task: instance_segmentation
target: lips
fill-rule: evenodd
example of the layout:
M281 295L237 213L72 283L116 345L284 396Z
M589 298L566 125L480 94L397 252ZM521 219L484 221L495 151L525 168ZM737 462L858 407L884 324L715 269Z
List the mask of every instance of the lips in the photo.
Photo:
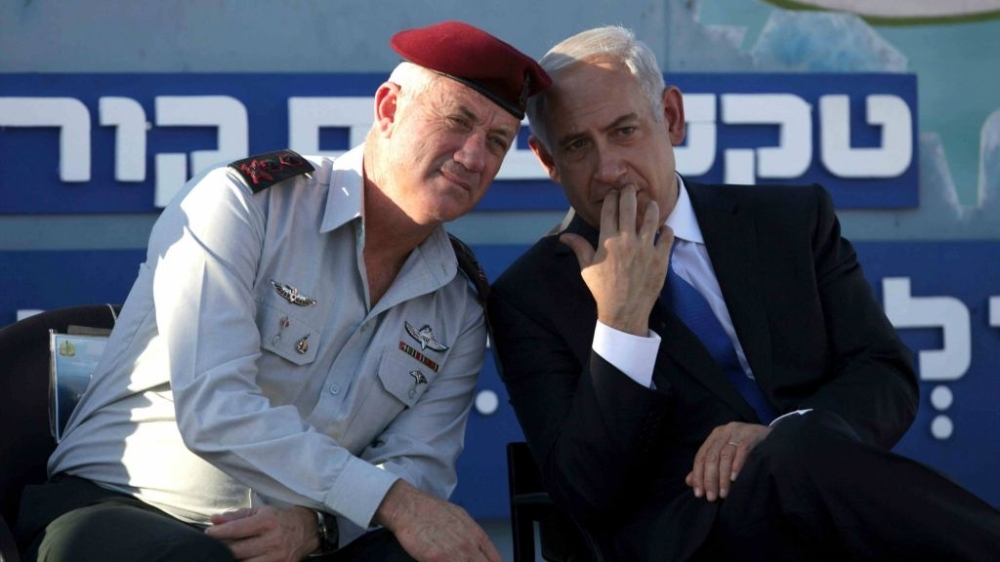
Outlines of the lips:
M636 197L639 198L645 191L645 189L631 182L627 182L625 183L619 184L612 187L601 193L599 197L594 199L594 203L598 205L603 205L604 200L610 193L620 193L622 189L630 185L634 186L636 189Z

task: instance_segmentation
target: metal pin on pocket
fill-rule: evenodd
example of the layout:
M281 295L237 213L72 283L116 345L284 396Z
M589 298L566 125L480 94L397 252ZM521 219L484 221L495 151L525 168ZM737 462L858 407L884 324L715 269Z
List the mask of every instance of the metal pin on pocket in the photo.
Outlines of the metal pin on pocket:
M307 334L297 342L296 347L296 351L300 354L304 354L308 352L309 346L308 340L309 334Z
M291 324L287 316L283 316L279 321L279 330L277 334L272 337L271 342L273 345L277 345L281 341L282 332Z

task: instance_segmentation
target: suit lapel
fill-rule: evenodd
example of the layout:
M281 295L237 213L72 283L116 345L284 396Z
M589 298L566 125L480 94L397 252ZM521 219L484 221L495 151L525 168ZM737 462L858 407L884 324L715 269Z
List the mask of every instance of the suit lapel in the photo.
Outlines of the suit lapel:
M771 383L770 377L772 365L770 333L763 298L763 281L758 263L758 248L753 217L720 187L687 182L688 193L700 226L713 267L736 332L755 377L767 396Z

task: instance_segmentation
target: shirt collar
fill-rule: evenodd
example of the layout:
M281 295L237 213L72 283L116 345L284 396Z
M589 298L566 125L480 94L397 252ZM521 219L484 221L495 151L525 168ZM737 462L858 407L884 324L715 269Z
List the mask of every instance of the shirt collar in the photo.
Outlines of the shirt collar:
M704 244L702 233L695 214L682 177L676 174L678 189L678 199L671 213L666 220L666 224L673 230L675 237L686 241Z
M333 160L325 210L320 229L321 233L329 232L346 224L352 220L363 216L363 170L362 165L364 150L364 145L360 145Z

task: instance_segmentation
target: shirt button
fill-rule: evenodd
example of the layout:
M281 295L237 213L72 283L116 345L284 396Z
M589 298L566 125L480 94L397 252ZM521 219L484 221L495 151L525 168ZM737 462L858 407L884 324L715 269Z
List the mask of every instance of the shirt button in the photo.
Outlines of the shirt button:
M330 393L333 395L337 395L339 394L341 389L339 385L337 384L333 384L330 388Z
M416 395L416 391L415 389L411 389L409 392L409 396L411 399L415 397Z

